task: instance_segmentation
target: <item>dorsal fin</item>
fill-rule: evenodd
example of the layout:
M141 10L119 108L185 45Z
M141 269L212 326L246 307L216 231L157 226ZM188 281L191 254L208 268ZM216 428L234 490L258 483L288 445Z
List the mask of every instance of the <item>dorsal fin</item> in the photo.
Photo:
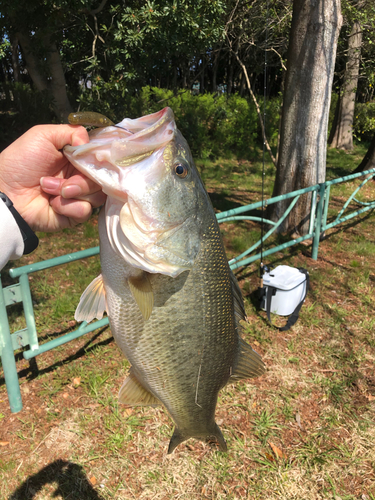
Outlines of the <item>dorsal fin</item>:
M136 302L145 320L148 320L152 312L154 301L154 296L151 284L149 277L149 273L144 272L138 277L130 277L128 280L129 285L132 295Z
M125 381L120 389L118 397L120 403L129 405L134 406L152 406L159 405L162 403L147 390L143 386L139 381L134 373L133 368L130 368L129 374Z
M93 280L83 293L80 299L80 301L75 312L75 319L79 322L85 321L88 323L95 319L102 319L104 313L107 309L104 285L102 276L101 274Z

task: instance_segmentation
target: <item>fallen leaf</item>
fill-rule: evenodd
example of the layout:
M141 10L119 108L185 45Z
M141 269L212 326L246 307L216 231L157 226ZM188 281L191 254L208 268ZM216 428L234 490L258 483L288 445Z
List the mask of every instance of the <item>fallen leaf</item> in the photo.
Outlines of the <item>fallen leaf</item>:
M95 476L92 476L89 480L91 484L91 485L95 486L97 483L97 478L96 480Z
M374 396L370 394L369 394L366 396L369 401L373 401L375 400L375 396Z
M275 461L274 457L270 454L266 452L265 455L265 456L267 459L268 460L272 462L273 462Z
M77 377L73 378L73 385L74 387L78 387L80 385L81 381L81 377Z
M301 430L304 430L301 424L301 418L299 413L297 413L295 417L297 423Z
M0 441L0 446L6 446L10 443L5 441Z
M62 396L65 400L66 399L69 397L69 394L67 393L63 393Z
M270 442L268 442L277 459L286 459L287 457L285 453L279 448L277 446Z

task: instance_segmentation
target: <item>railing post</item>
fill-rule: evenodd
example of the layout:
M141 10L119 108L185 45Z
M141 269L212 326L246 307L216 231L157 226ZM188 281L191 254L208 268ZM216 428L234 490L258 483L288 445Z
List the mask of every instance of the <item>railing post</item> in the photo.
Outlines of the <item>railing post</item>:
M19 276L19 281L21 288L22 300L27 329L29 341L29 345L31 350L35 350L39 347L36 327L33 306L30 288L28 274L23 274Z
M323 210L324 200L324 196L326 185L326 183L321 183L319 190L319 199L316 216L316 222L314 232L313 246L312 253L312 259L317 260L318 254L318 250L320 238L321 227Z
M324 197L325 199L324 203L324 207L322 219L321 228L321 232L323 232L327 229L326 228L328 213L329 204L330 192L330 185L326 185L326 188Z
M16 365L10 331L6 307L6 303L4 297L3 289L0 276L0 346L1 360L4 372L4 376L6 385L11 412L15 413L22 410L22 401Z

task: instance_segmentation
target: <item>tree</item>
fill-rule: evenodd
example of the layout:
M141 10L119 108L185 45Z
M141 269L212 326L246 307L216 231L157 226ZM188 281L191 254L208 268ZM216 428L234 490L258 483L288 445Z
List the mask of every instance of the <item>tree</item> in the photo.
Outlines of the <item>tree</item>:
M362 27L358 18L360 11L364 3L363 1L356 1L354 5L356 13L348 39L347 59L343 79L342 87L340 90L339 97L336 108L335 117L329 139L329 143L331 147L349 150L353 150L353 130L354 112L358 82L361 55L362 37Z
M262 110L256 94L256 81L258 75L263 77L262 85L260 94L264 93L265 54L267 50L267 76L272 75L267 82L268 95L276 80L279 80L276 90L280 90L280 66L284 69L282 59L287 47L287 31L291 17L291 11L289 3L279 2L274 4L271 9L265 3L253 2L241 2L237 0L226 22L225 31L227 46L231 55L233 54L231 66L233 75L233 61L240 67L241 81L240 90L242 95L243 87L245 83L257 110L263 142L274 165L277 163L266 135L266 125L263 121ZM228 93L230 93L229 88L232 88L232 82L228 81ZM251 78L247 69L247 65L251 67ZM253 85L249 79L253 78Z
M42 93L50 93L52 106L58 119L64 121L71 110L69 100L67 96L64 73L62 66L59 52L53 34L54 18L47 6L35 1L27 2L13 2L1 1L1 7L8 13L7 20L8 37L12 42L13 72L14 82L20 81L17 58L19 45L26 69L37 90Z
M68 114L73 110L68 95L66 77L66 53L73 59L77 48L85 61L86 48L94 50L98 34L98 29L96 15L105 7L107 0L102 0L98 6L97 1L88 0L82 8L82 2L75 0L58 0L54 2L41 2L37 0L22 0L15 2L8 0L0 0L0 12L8 15L0 15L0 29L4 39L11 40L12 58L12 70L8 72L9 80L15 83L26 84L32 83L34 88L48 100L58 121L67 121ZM79 75L75 74L75 82L70 82L72 90L78 86ZM91 19L92 26L89 25L88 19ZM24 69L21 73L20 66Z
M328 118L338 36L342 21L340 0L294 0L291 30L287 58L287 67L280 134L279 155L273 196L277 196L321 182L325 181ZM283 224L282 231L294 231L301 234L306 234L308 230L311 195L306 194L302 196L293 210ZM271 206L270 216L277 221L285 211L291 201L287 200Z
M369 148L360 164L358 166L352 173L357 173L361 172L375 168L375 134L374 134L371 142Z

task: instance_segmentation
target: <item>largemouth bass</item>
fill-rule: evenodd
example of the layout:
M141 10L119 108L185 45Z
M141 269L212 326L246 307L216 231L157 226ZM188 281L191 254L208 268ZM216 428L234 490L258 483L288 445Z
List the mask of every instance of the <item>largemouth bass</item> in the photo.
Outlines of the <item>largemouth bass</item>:
M81 146L64 148L65 155L76 168L99 184L108 196L105 207L99 217L100 255L102 272L83 293L75 315L77 321L100 319L106 309L114 339L131 364L130 372L119 392L119 402L131 405L164 405L175 422L175 428L168 449L169 454L181 443L191 437L206 441L216 441L223 452L227 450L226 442L215 420L215 411L219 392L228 382L261 375L265 368L260 356L242 339L240 321L246 319L240 287L229 267L214 210L194 163L187 143L176 127L172 110L167 107L160 112L133 120L126 119L116 125L90 131L90 143Z

